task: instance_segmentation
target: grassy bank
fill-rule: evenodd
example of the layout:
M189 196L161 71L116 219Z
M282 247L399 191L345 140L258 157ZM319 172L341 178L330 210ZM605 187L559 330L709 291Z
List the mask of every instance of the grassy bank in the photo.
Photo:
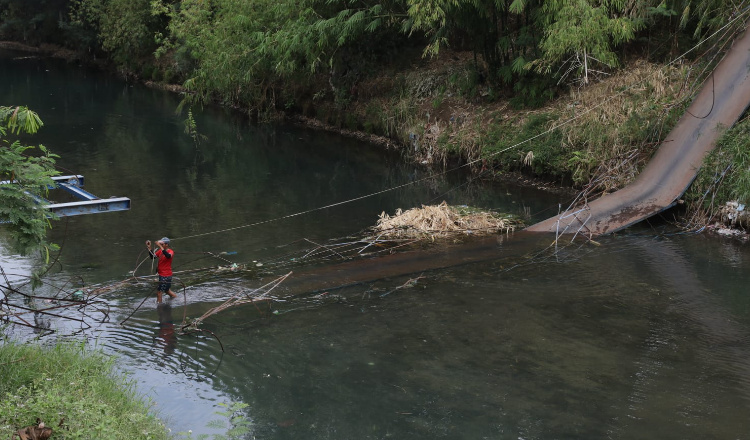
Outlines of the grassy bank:
M696 62L665 65L634 58L623 68L602 81L578 88L538 108L520 108L510 99L494 99L487 103L482 97L493 93L489 87L478 82L469 64L454 55L453 62L444 59L407 72L398 72L360 83L358 97L334 106L332 102L319 101L314 115L334 127L385 136L401 147L409 160L436 168L467 164L478 174L495 177L511 172L535 177L552 185L565 185L586 193L588 200L622 188L635 179L684 112L718 57L698 57ZM713 224L750 228L750 211L743 207L750 204L750 172L747 146L750 141L750 121L746 116L720 139L714 152L708 156L698 177L685 195L679 222L685 229L698 230Z
M319 102L312 115L331 125L386 136L400 144L412 161L437 167L459 163L470 164L475 171L495 175L511 171L520 172L560 184L603 191L614 191L630 182L651 156L662 137L672 128L692 97L695 78L704 72L703 66L686 64L667 66L635 59L605 80L585 87L573 89L567 94L537 108L520 107L511 99L485 100L481 97L493 94L491 87L480 83L467 63L438 61L415 70L389 76L388 85L381 76L359 85L358 99L339 104L338 111L325 101Z
M713 48L688 60L666 64L635 56L625 59L623 68L611 71L608 75L581 87L556 87L559 95L554 99L522 99L507 90L497 89L483 79L470 53L444 50L438 58L420 60L412 64L382 64L379 69L361 77L352 89L332 89L325 74L314 75L299 84L290 83L275 90L278 105L263 114L270 119L283 118L402 150L405 159L437 170L463 164L487 178L501 178L507 174L531 177L546 187L563 186L585 192L588 200L622 188L632 181L648 162L663 138L676 124L722 52ZM723 178L716 180L715 168L727 161L745 161L741 148L724 148L720 156L710 156L706 176L699 177L693 191L685 195L687 212L683 223L693 230L720 219L720 207L731 199L744 203L743 179ZM739 144L748 139L747 130L729 130L736 138L722 141ZM178 84L147 81L150 86L185 91ZM252 105L245 103L234 106L251 114ZM709 183L712 187L709 199L704 194Z
M686 228L697 229L713 222L717 222L746 229L750 226L750 221L747 210L741 207L750 201L750 139L750 117L746 116L720 138L715 149L708 155L695 181L685 195L685 199L691 208L684 221Z
M744 27L749 13L744 2L612 2L580 1L540 2L367 2L320 0L277 2L265 0L182 1L144 0L64 0L42 3L32 15L23 0L8 0L0 4L7 26L0 28L0 38L38 46L48 43L61 47L56 55L106 66L123 77L173 90L182 89L188 105L216 103L246 112L255 121L288 116L347 133L364 133L377 137L383 144L400 146L411 161L435 167L468 163L473 170L495 176L511 170L586 191L588 199L623 187L641 170L720 56Z
M100 353L88 351L80 344L59 344L49 349L37 344L20 344L5 342L0 348L0 438L9 438L18 430L36 424L37 418L53 429L52 439L58 438L77 439L168 439L168 433L161 421L151 413L148 402L135 392L133 384L126 377L116 374L113 369L114 360Z

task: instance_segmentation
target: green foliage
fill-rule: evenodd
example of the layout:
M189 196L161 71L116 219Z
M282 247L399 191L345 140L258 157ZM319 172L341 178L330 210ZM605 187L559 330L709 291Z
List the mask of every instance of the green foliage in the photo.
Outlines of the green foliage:
M69 0L68 29L78 29L79 36L92 35L118 64L151 78L172 81L184 79L189 99L200 101L214 100L255 111L262 117L277 109L305 112L345 127L362 127L409 143L409 134L419 133L418 103L408 87L400 87L397 77L389 97L366 110L365 121L357 120L350 110L357 88L370 75L383 75L382 61L393 59L413 63L404 49L435 57L445 47L475 54L471 68L451 69L444 93L429 95L434 107L442 107L448 95L486 102L507 95L514 109L540 107L564 88L560 80L572 79L581 86L600 73L612 73L620 63L622 54L656 35L671 42L662 54L674 51L687 35L699 37L738 17L743 4L724 0L646 0L637 2L622 0L298 0ZM631 143L631 136L654 137L647 124L659 107L653 112L634 112L635 116L617 126L622 137L612 137L593 124L580 130L583 135L565 148L578 154L559 161L564 171L584 180L592 172L591 158L607 157L595 144ZM0 14L5 18L21 18L20 0L0 0ZM552 149L513 158L517 162L532 156L535 170L553 166L540 164ZM52 3L36 0L34 4L47 11ZM161 58L157 63L150 59L151 53Z
M686 197L691 204L696 208L712 211L718 206L730 201L737 201L743 204L750 204L750 149L748 145L750 137L750 118L745 118L728 131L717 143L717 147L708 155L695 181L691 187Z
M157 28L157 21L151 14L150 0L107 0L99 18L100 35L103 49L111 53L114 61L120 66L124 66L133 69L140 62L141 58L150 56L155 49L154 34Z
M246 2L219 0L212 2L186 0L176 4L159 1L152 2L152 13L164 18L169 22L166 35L159 38L160 44L157 54L175 53L178 68L184 71L192 68L184 85L200 100L209 100L217 97L223 101L232 104L238 103L255 104L266 102L268 98L266 91L274 79L274 64L276 60L272 53L276 49L269 40L271 33L290 17L283 16L289 3L264 1Z
M437 92L437 96L432 100L432 105L433 109L438 109L443 102L445 98L446 90L446 85L442 85L438 88Z
M452 15L453 10L459 6L459 2L454 0L407 0L409 18L404 24L404 30L411 33L418 32L422 32L430 38L429 42L424 51L424 55L437 55L441 47L448 44L448 40L447 36L448 32L449 20Z
M192 108L189 108L187 116L183 122L185 135L186 134L192 138L194 146L198 148L203 141L207 139L207 137L199 132L197 124L195 120L192 112Z
M100 40L100 20L105 12L105 0L70 0L68 11L68 20L60 23L67 31L71 40L69 44L83 51L93 51L97 50L101 47Z
M38 115L25 107L12 107L0 106L0 136L4 136L6 128L13 134L27 133L32 134L37 132L43 124Z
M60 24L68 30L74 40L73 44L89 50L101 48L108 53L117 66L138 72L141 65L150 63L152 54L156 48L154 36L160 29L161 23L158 18L152 15L150 0L71 0L68 13L69 22Z
M64 15L67 0L1 0L0 5L0 39L7 40L21 41L27 44L51 43L61 40L61 33L58 27L58 20L60 15Z
M663 9L657 8L652 12L672 14L672 11L680 16L679 25L683 29L693 28L693 37L699 38L709 33L717 30L729 22L733 18L737 16L739 12L748 6L743 2L736 2L724 0L680 0L678 1L664 1L660 3L665 5ZM740 27L744 26L745 20L740 20L738 24Z
M258 0L248 2L227 0L217 1L211 6L206 2L182 1L180 8L157 1L153 3L155 13L169 16L169 37L164 39L159 53L174 51L183 65L193 64L195 68L185 85L201 99L217 98L234 104L240 102L260 107L276 106L274 89L285 81L304 83L312 74L329 71L336 99L346 101L351 86L366 70L362 65L362 60L369 56L376 57L382 46L397 47L388 36L394 33L383 31L396 24L393 12L384 4L366 5L357 1L309 0L301 2Z
M448 83L458 92L459 96L469 99L477 96L480 79L480 74L475 67L458 71L451 74L448 79Z
M510 5L507 1L491 0L476 0L464 2L455 0L408 0L408 18L404 23L404 28L411 33L419 32L430 38L424 52L424 56L434 56L438 54L441 47L452 46L454 40L460 40L464 46L481 55L487 66L487 75L489 80L494 83L501 81L507 84L512 84L512 69L504 69L511 66L511 61L527 55L532 51L538 40L537 33L530 29L530 15L525 12L526 2L517 1Z
M586 79L591 69L610 69L620 64L617 50L648 26L653 30L668 28L698 37L717 29L738 16L745 3L726 0L647 0L635 2L622 0L383 0L379 1L337 0L5 0L0 1L0 32L7 38L29 42L56 41L89 53L105 50L117 65L131 72L141 72L147 77L157 77L149 69L141 70L137 66L150 63L152 54L170 57L169 79L188 78L187 86L201 99L218 99L234 104L276 106L274 91L292 79L300 85L309 74L330 73L334 95L339 97L381 60L397 58L406 45L423 46L425 56L437 55L442 47L473 51L478 56L477 67L494 90L501 84L514 86L521 77L528 84L515 90L527 96L546 96L532 83L568 75ZM523 71L533 68L545 75L527 77ZM650 39L654 32L641 34Z
M383 117L383 109L376 103L373 102L366 105L363 123L363 128L365 132L372 134L382 133L384 124Z
M540 47L543 53L542 57L530 63L540 72L549 74L553 67L568 64L567 72L563 74L563 79L568 72L574 72L588 82L589 70L601 65L610 68L620 65L618 58L612 47L633 40L636 32L644 26L641 20L621 16L621 11L624 6L618 2L595 2L591 0L557 0L546 2L542 10L548 22L544 29L544 37L540 43Z
M150 53L168 58L160 64L165 81L183 77L191 98L200 101L212 100L259 109L283 108L289 99L278 100L291 87L316 87L321 81L312 81L312 75L329 75L327 82L340 108L346 108L352 88L364 77L376 71L382 60L402 58L405 46L423 47L425 56L437 55L442 47L474 51L476 58L475 68L479 73L479 82L498 97L501 86L510 86L519 97L518 101L538 105L553 96L558 89L550 84L568 76L585 81L598 70L619 66L618 50L647 26L662 28L671 21L700 33L726 22L739 8L727 0L696 1L554 0L387 0L368 2L357 0L70 0L69 29L78 29L78 39L95 32L102 46L119 65L140 72L132 64L149 62ZM142 73L151 79L159 76L145 68Z
M511 106L516 109L529 108L536 108L541 106L553 99L558 89L556 82L552 77L539 74L535 72L526 71L518 75L513 85L514 96L510 100Z
M78 439L168 439L166 429L156 417L149 413L149 404L134 392L134 384L122 376L113 374L113 359L96 352L86 352L82 345L59 344L52 348L45 348L38 345L23 345L5 341L0 347L0 400L0 438L10 438L14 431L36 423L37 417L54 430L53 438Z
M36 198L46 195L49 187L53 185L52 176L59 174L54 168L56 156L41 145L37 148L23 145L19 140L12 140L5 139L6 134L34 133L43 125L38 115L25 107L0 107L0 182L0 219L10 223L2 227L7 229L13 239L16 250L22 253L27 253L34 250L42 250L46 262L49 258L49 251L57 247L46 242L46 231L51 225L49 220L51 213L37 203ZM35 156L27 155L35 149L41 154Z
M677 15L677 12L664 2L660 2L656 7L651 6L647 7L648 15L652 17L671 17Z
M524 121L504 121L489 128L485 142L488 146L482 152L483 157L503 163L506 168L517 169L529 168L535 175L556 176L563 176L569 173L566 163L568 153L562 146L562 137L559 130L547 133L552 124L559 118L555 113L537 113L529 115ZM533 138L532 142L522 143Z

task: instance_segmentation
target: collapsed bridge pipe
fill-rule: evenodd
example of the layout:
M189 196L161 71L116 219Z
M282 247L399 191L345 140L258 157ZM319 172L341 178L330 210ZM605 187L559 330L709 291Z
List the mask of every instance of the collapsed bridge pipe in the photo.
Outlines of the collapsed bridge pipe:
M584 207L573 207L555 216L526 228L529 232L550 232L558 234L581 234L591 237L616 232L674 206L696 177L704 158L715 146L721 135L736 123L750 104L750 33L747 29L750 21L747 21L745 30L733 43L731 48L717 66L685 113L661 144L657 152L634 182L622 189L590 202Z

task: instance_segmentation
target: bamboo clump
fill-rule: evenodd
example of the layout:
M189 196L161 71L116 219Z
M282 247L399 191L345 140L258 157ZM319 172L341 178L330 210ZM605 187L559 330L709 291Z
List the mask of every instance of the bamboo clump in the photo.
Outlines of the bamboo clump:
M463 235L483 235L513 231L520 222L508 216L504 217L492 212L473 210L466 208L451 207L445 201L438 205L424 206L403 211L399 208L392 217L384 212L380 215L374 230L386 238L448 238Z

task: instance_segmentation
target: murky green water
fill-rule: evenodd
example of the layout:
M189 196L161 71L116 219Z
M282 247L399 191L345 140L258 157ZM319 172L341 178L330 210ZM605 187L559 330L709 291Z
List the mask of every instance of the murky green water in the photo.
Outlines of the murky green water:
M234 263L265 262L263 280L248 272L182 274L188 304L181 299L159 308L150 298L123 326L119 325L152 289L146 284L119 289L102 296L111 310L110 321L83 333L93 344L119 356L121 369L128 371L175 431L220 432L207 427L219 402L244 401L256 439L515 439L748 438L750 401L750 299L747 288L750 253L744 244L700 236L666 235L643 227L600 240L602 244L549 249L550 237L515 235L467 247L441 247L401 260L391 257L360 261L353 266L295 266L290 253L362 231L376 221L379 213L441 200L545 217L557 209L558 199L505 185L467 185L467 176L449 175L323 210L315 209L424 178L425 171L402 165L396 154L326 133L285 126L255 127L229 112L207 108L195 115L204 139L198 146L184 133L175 95L131 85L64 63L4 58L0 63L0 103L30 105L47 124L35 139L62 156L60 166L86 177L87 189L101 197L126 196L133 200L131 211L75 217L57 222L51 237L63 246L62 258L47 287L107 284L126 279L142 258L142 241L170 235L177 254L176 271ZM238 292L247 292L290 269L305 282L291 280L276 291L281 300L229 309L208 319L203 326L217 335L226 351L211 336L175 336L184 313L195 318ZM27 273L34 262L3 253L0 264L16 273ZM333 280L366 281L332 291ZM233 252L221 261L205 253ZM149 262L138 267L135 275L147 275Z

